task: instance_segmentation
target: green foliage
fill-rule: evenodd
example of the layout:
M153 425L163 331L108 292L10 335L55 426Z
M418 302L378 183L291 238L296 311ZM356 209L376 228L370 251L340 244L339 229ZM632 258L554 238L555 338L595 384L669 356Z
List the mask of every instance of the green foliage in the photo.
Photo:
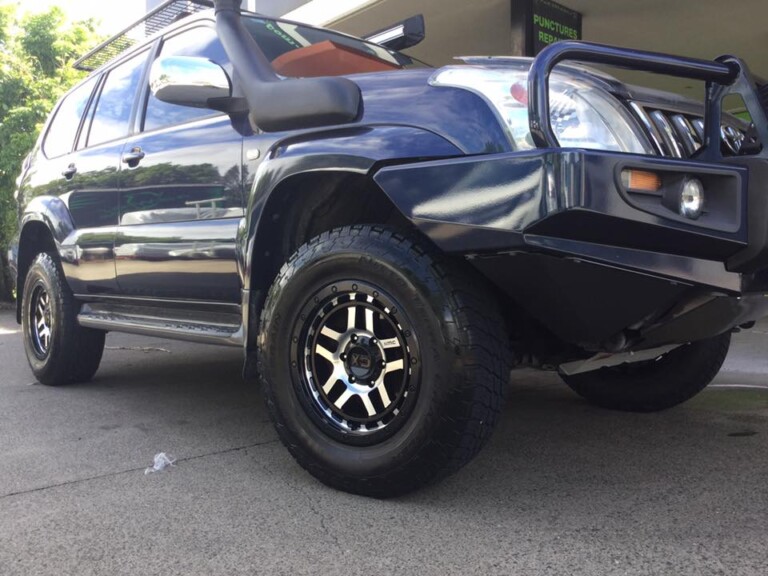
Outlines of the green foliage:
M9 27L13 19L14 11L14 6L3 4L0 7L0 45L5 44L8 38Z
M15 234L17 217L13 192L24 159L33 147L43 123L60 96L84 76L70 65L75 59L97 44L99 40L91 20L72 23L68 22L62 9L55 7L45 12L21 16L15 3L0 3L0 265L0 300L9 298L11 294L7 273L6 253L8 245Z

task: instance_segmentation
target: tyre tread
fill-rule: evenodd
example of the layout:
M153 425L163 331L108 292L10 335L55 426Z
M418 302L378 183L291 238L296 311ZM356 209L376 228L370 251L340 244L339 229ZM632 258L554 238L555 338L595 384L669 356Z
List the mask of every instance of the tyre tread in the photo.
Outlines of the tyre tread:
M267 400L267 406L280 438L301 466L325 483L349 492L379 497L391 497L410 491L454 472L469 462L488 440L503 407L503 394L511 365L511 354L506 342L506 331L493 299L481 280L466 264L452 261L435 249L406 234L379 226L357 225L330 230L314 238L297 250L282 267L270 291L261 320L260 332L264 334L270 321L269 304L277 287L288 281L301 261L338 248L354 248L365 254L396 259L407 254L415 264L420 280L428 282L432 294L438 294L450 311L450 317L459 324L461 337L453 344L456 351L463 359L463 381L473 386L473 391L463 399L465 417L457 419L446 416L450 411L437 407L429 412L431 417L441 419L434 425L442 434L418 454L431 454L431 462L415 457L380 476L349 478L317 465L296 441L285 425L273 399L260 353L258 361L259 378ZM456 401L447 395L448 401Z
M64 274L55 255L42 251L34 260L29 270L25 286L31 286L29 279L38 274L45 276L50 286L50 297L56 300L56 304L60 311L59 329L62 333L56 340L61 343L52 342L58 349L51 349L49 358L40 364L29 349L27 354L36 377L42 384L55 386L88 381L93 377L99 366L103 354L105 335L103 331L84 328L77 323L79 304L66 283ZM27 340L31 337L24 328L25 347L32 346ZM25 302L28 295L26 290L24 296ZM28 314L25 306L24 315Z
M608 409L632 412L653 412L667 409L687 401L703 390L719 372L728 353L731 337L729 332L716 337L691 343L671 351L655 364L650 364L622 373L616 370L605 369L569 376L560 374L566 384L575 392L593 404Z

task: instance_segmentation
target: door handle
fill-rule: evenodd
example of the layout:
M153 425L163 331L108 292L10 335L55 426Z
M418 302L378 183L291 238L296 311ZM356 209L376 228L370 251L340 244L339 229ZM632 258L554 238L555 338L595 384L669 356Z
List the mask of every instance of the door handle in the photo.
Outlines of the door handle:
M77 172L77 168L75 164L74 163L70 163L68 167L61 173L64 178L68 180L71 180Z
M124 154L123 153L122 162L129 165L129 167L133 167L137 166L140 161L145 157L145 154L140 147L133 147L131 151Z

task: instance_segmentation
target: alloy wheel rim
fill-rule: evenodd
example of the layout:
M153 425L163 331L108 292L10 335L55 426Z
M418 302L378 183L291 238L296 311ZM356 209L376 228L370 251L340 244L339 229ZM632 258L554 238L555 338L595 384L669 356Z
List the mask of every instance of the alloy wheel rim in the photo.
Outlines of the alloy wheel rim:
M36 354L41 358L45 358L49 353L53 329L53 322L50 296L47 290L42 286L37 286L34 290L32 297L31 317L32 339Z
M300 316L305 328L300 348L295 351L300 355L302 379L312 407L325 423L341 434L359 437L379 433L403 417L403 413L414 398L416 391L414 369L418 361L418 346L412 329L393 300L374 287L359 282L336 284L323 290L313 298Z

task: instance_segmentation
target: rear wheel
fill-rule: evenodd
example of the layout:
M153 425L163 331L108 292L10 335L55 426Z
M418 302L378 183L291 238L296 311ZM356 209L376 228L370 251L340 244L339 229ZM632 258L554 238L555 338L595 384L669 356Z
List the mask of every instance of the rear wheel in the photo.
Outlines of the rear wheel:
M26 277L22 302L22 329L26 354L33 373L40 383L53 386L90 380L97 370L103 353L105 338L105 332L81 327L77 322L78 305L70 291L57 264L51 255L44 253L38 255L30 267Z
M690 343L674 349L655 360L604 368L594 371L569 376L560 374L564 381L574 391L592 403L605 408L637 412L650 412L663 410L687 401L705 388L718 373L728 352L731 336L727 333L716 337Z
M326 484L345 491L384 498L408 492L462 467L478 452L487 439L500 413L503 387L508 377L506 336L491 297L471 270L450 262L424 246L388 230L354 226L324 234L300 248L281 271L266 300L259 338L259 371L271 415L283 442L302 466Z

